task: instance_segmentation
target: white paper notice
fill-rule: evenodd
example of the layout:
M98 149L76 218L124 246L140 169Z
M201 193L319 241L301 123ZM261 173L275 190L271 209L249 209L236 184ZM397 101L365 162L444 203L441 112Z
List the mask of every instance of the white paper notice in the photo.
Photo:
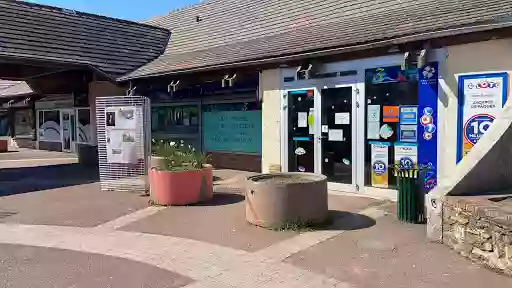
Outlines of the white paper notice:
M368 105L367 117L367 121L370 122L380 122L380 105Z
M346 125L350 124L350 113L346 112L342 112L344 113L335 113L335 124L338 125Z
M343 130L341 129L330 129L328 135L328 140L331 141L344 141L343 134Z
M328 126L329 125L322 125L321 130L322 128L322 133L327 133L329 131Z
M380 139L380 134L379 136L380 130L380 123L378 122L368 122L367 125L367 139L374 139L372 140Z
M300 128L304 128L308 126L307 120L308 116L308 113L306 112L298 112L298 127Z

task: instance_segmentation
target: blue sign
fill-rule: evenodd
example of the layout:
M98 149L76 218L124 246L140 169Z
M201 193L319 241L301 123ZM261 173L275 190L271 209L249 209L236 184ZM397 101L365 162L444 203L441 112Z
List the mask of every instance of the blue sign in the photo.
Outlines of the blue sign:
M478 114L473 116L465 123L464 128L464 137L470 142L474 145L476 144L489 128L495 119L492 115L486 114Z
M256 154L261 154L262 144L262 138L261 111L222 111L218 112L207 112L203 113L203 151L237 152Z
M372 166L374 167L372 168L375 174L375 175L379 176L385 174L387 170L387 164L382 161L378 160L374 162Z
M407 124L416 125L418 122L418 107L416 106L400 106L399 109L399 120L400 124Z
M418 73L419 81L418 86L419 110L423 114L418 124L419 133L423 136L418 138L418 165L421 167L428 167L429 169L425 175L423 186L429 191L437 185L437 137L436 128L438 124L437 114L438 100L438 62L433 62L419 68Z

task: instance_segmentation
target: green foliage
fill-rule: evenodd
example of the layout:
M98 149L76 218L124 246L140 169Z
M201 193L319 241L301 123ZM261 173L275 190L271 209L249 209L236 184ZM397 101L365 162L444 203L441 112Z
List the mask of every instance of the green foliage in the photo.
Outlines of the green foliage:
M190 171L202 169L204 165L208 163L210 157L204 153L197 151L189 145L186 147L183 140L178 142L172 141L155 141L153 138L152 143L152 155L163 158L163 162L161 166L156 168L165 171Z

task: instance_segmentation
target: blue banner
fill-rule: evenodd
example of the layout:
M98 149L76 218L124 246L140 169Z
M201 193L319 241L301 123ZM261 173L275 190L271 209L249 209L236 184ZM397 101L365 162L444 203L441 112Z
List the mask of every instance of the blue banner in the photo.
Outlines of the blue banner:
M209 112L203 113L203 150L211 152L215 151L224 152L233 152L257 154L261 154L262 144L262 134L261 111L231 111Z
M418 131L418 165L421 167L427 167L429 168L424 175L423 187L428 191L432 190L437 184L437 149L438 103L438 62L432 62L418 69L418 93L419 103L418 112L419 116Z

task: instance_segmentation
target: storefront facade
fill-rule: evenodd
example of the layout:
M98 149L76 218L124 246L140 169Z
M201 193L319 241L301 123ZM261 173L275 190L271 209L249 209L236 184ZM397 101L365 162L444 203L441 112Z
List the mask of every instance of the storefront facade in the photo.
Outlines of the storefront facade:
M443 96L438 84L438 74L444 70L443 49L431 51L428 61L421 69L412 65L403 70L404 54L322 64L315 72L313 79L301 79L300 67L294 67L262 71L264 128L263 132L263 171L269 171L271 166L280 165L282 171L322 173L328 177L330 190L361 193L392 197L396 188L396 178L391 170L392 165L399 164L411 167L428 166L432 168L425 180L424 187L431 190L437 183L438 147L445 145L443 137L438 137L438 123L444 121L438 112ZM280 80L276 89L276 81L269 79L277 76ZM277 145L281 149L277 152L271 149Z
M282 171L322 173L328 177L330 190L352 192L390 198L396 198L397 183L392 169L393 165L418 168L428 168L428 172L420 176L423 189L428 192L451 177L468 141L473 146L487 131L510 95L510 78L512 66L504 60L509 52L510 38L449 46L429 51L425 64L420 68L410 65L404 70L404 55L400 54L338 62L329 62L317 65L315 76L308 79L301 78L300 67L290 67L263 71L260 80L263 98L263 152L262 171L267 172L274 166L280 166ZM483 50L492 52L493 57L484 61L467 61L479 58L477 54ZM476 108L472 115L467 116L460 111L469 111ZM471 92L472 87L486 90Z
M258 90L257 81L240 82L232 87L222 87L220 78L218 83L203 84L200 88L187 88L171 92L153 91L148 93L152 104L151 114L152 138L156 141L164 140L189 145L199 151L209 154L213 165L218 168L233 169L252 171L260 171L261 165L261 155L262 135L261 120L262 116L260 102L258 98Z
M46 150L68 152L76 152L76 144L93 144L94 139L95 129L91 124L91 112L89 107L85 104L80 105L81 101L77 101L77 97L68 94L64 95L48 95L35 103L37 130L37 149Z

